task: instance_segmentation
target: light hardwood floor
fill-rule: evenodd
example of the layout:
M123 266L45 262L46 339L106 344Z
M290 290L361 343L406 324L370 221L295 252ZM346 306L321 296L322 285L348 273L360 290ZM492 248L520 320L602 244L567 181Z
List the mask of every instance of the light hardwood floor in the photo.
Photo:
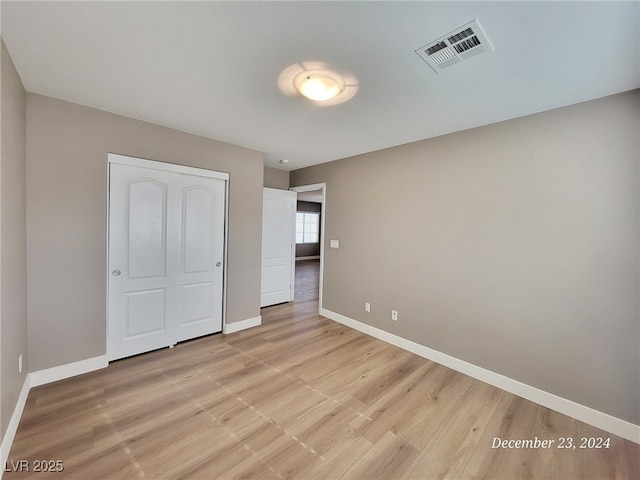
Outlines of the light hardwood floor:
M443 479L640 479L640 446L500 390L317 315L317 262L298 265L297 302L262 309L263 326L225 336L215 335L113 363L107 369L32 389L9 459L8 470L20 460L28 460L31 472L4 472L5 480L34 478L121 479L212 479L235 478L283 479ZM525 439L556 440L553 449L492 449L493 437L510 440ZM578 447L581 437L611 438L610 449L556 449L560 437L571 438ZM34 473L34 461L61 460L65 466L62 473Z

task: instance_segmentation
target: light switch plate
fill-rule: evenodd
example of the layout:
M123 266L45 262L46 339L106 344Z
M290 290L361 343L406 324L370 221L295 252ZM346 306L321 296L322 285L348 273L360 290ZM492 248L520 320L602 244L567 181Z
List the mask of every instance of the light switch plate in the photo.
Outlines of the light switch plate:
M332 240L334 239L330 240L330 247L333 248L339 248L339 240Z

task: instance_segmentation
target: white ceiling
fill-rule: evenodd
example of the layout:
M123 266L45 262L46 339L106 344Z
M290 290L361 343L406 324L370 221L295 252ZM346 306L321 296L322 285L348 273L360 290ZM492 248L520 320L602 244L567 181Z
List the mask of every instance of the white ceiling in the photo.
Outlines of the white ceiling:
M2 35L27 90L263 151L266 165L290 170L572 104L640 87L640 2L190 2L1 2ZM277 81L284 68L303 62L321 62L342 74L357 78L358 92L349 102L322 108L301 97L284 95ZM417 56L414 50L472 20L478 18L495 49L436 74ZM283 157L291 161L287 166L277 163Z

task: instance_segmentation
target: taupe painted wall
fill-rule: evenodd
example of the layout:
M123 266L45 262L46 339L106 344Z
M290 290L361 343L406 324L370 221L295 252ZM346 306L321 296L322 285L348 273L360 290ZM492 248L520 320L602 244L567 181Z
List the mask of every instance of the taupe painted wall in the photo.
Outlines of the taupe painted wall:
M259 316L260 286L263 157L262 153L70 103L30 93L27 97L27 211L29 319L28 330L30 370L34 371L106 354L106 257L107 153L113 153L221 171L229 173L229 202L227 322L234 322Z
M0 406L1 427L0 434L4 435L26 377L27 367L27 298L26 253L26 102L25 92L3 40L1 46L1 67L0 200L1 218L0 233L0 296L1 300L0 323L0 346L1 358L0 389L1 395ZM18 373L18 357L23 354L23 374Z
M325 248L324 307L466 361L628 421L640 425L639 198L639 171L640 91L634 91L581 104L291 172L291 186L326 182L326 241L340 239L340 249ZM399 322L390 321L390 309L399 310ZM363 302L371 301L372 313L364 314Z
M279 189L288 190L289 186L289 171L281 170L264 166L264 187L271 188Z

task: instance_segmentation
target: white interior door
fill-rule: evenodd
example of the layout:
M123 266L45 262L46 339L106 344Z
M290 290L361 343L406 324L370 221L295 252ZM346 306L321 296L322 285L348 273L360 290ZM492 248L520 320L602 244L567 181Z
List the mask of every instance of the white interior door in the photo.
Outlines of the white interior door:
M219 221L225 216L225 180L182 174L180 178L181 195L180 262L178 275L179 295L179 307L177 341L179 341L221 331L222 327L223 262L224 258L224 222Z
M294 300L295 272L295 236L296 192L267 188L263 188L262 261L261 288L261 307Z
M112 360L172 345L179 341L222 330L223 268L226 180L163 170L162 164L135 159L139 165L110 164L109 224L108 339L108 358ZM160 166L151 169L147 165Z

